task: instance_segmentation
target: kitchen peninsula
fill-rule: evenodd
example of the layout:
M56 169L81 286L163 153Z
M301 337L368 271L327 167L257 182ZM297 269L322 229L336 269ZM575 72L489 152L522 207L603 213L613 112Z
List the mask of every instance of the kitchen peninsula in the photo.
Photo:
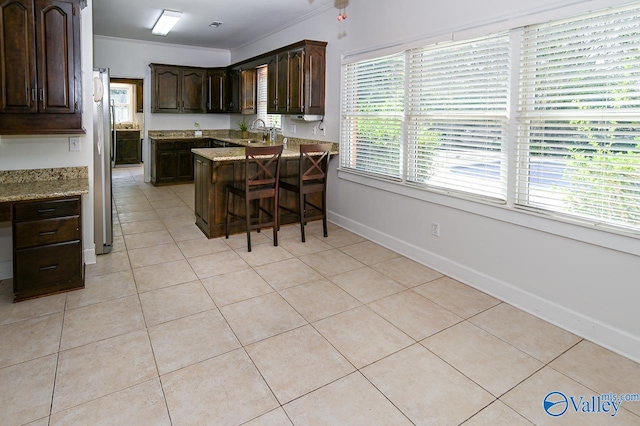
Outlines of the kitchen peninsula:
M195 173L195 206L196 224L209 239L225 235L226 201L226 186L231 183L244 181L244 169L245 151L244 147L234 147L230 148L207 148L193 149ZM287 149L283 150L281 158L281 178L297 177L299 170L299 150L300 140L290 140ZM280 204L292 210L297 210L297 200L295 194L284 191L280 192ZM294 223L298 220L296 215L291 213L281 215L281 224ZM239 233L245 231L243 223L232 223L230 227L230 233ZM230 138L218 138L238 145L249 146L248 140ZM320 203L320 194L313 194L309 199L315 203ZM338 153L335 145L331 155ZM301 143L318 143L318 141L305 141ZM264 145L259 142L250 145L259 146ZM283 142L279 139L278 144Z

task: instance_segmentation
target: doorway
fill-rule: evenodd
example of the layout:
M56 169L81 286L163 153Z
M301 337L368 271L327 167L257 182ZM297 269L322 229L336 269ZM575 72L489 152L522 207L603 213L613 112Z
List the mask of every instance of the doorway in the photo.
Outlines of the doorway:
M139 164L143 162L143 152L142 148L145 131L144 126L144 98L143 79L119 78L110 78L110 97L113 107L112 111L114 115L113 126L115 126L115 139L113 149L114 165L118 166Z

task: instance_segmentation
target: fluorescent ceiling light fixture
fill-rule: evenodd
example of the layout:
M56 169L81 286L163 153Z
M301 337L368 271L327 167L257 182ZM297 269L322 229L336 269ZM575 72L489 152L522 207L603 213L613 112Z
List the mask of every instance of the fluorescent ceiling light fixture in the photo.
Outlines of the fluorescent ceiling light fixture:
M154 26L152 30L152 35L159 35L166 36L180 19L181 17L181 12L168 10L163 10L162 14Z

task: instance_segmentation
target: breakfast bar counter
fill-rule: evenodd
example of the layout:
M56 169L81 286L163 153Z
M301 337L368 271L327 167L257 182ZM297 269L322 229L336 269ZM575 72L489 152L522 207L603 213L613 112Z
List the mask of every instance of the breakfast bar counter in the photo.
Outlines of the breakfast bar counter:
M228 184L244 182L245 147L237 148L214 148L194 149L195 185L195 208L196 224L208 238L215 238L225 235L226 208L226 188ZM288 178L297 177L299 172L299 155L298 144L282 151L280 178ZM287 191L280 191L280 204L292 210L297 210L297 200L296 195ZM295 214L282 212L281 224L295 223L298 219ZM245 224L236 222L230 225L230 234L245 232ZM309 200L319 203L320 199L315 200L312 195ZM263 143L254 143L250 146L263 146ZM273 212L272 205L267 208Z

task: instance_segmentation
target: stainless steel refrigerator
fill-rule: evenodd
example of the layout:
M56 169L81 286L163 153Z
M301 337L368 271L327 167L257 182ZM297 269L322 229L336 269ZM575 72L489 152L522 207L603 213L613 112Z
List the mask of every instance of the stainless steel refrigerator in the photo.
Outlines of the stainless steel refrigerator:
M94 237L96 254L105 254L111 251L113 243L112 177L112 170L114 158L113 154L115 141L114 133L115 129L113 122L114 112L110 100L109 84L110 78L108 69L94 69L93 78L94 93L93 100L93 130L94 168Z

